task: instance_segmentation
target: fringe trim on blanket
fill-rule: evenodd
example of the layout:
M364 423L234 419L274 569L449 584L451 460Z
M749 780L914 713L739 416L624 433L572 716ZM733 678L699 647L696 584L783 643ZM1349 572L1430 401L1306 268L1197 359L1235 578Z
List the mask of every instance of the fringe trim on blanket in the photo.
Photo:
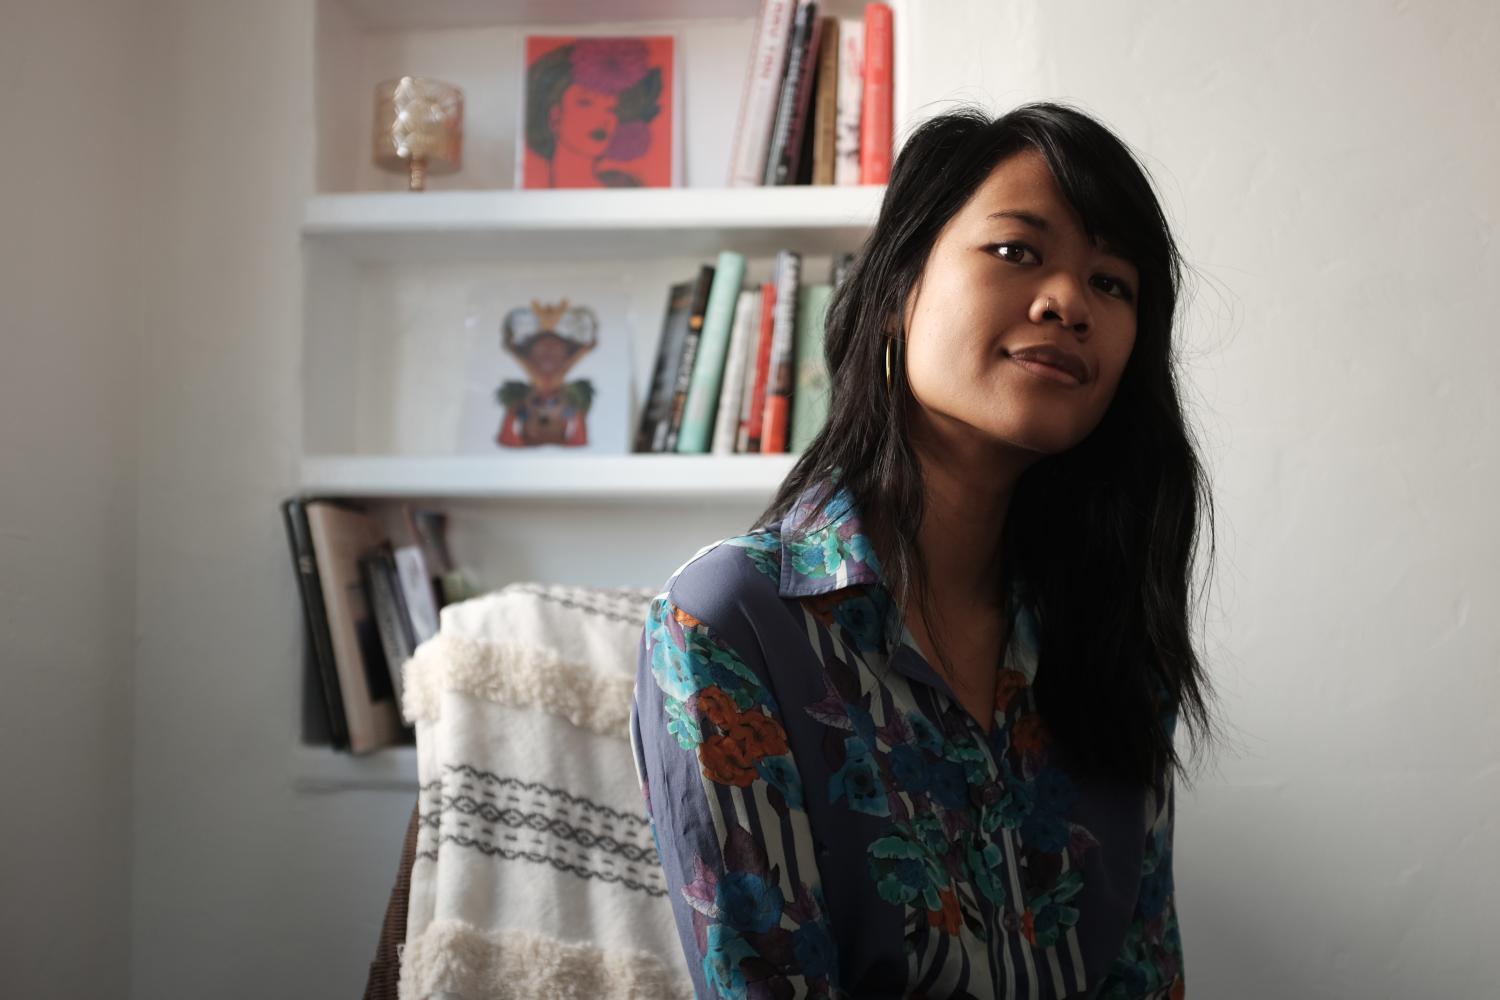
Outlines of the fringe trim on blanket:
M584 943L567 942L518 930L485 932L464 921L450 919L435 921L403 949L399 996L403 1000L424 1000L445 992L464 998L557 998L561 1000L653 1000L660 998L693 999L692 982L668 969L660 959L645 950L606 950Z
M443 691L458 691L508 707L539 707L593 733L626 739L629 734L629 718L635 683L633 676L605 674L582 663L564 660L548 649L516 644L483 642L440 632L422 645L404 667L404 713L408 722L437 721Z

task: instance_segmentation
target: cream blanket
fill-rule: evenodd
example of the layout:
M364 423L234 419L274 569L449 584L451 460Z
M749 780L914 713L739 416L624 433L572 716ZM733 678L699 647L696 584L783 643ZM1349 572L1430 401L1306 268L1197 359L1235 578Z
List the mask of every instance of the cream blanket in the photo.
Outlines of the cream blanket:
M416 725L421 823L410 887L406 943L402 949L400 995L405 1000L448 997L691 998L692 990L627 740L637 651L652 592L640 589L577 588L526 583L443 608L439 633L419 647L405 666L406 718Z

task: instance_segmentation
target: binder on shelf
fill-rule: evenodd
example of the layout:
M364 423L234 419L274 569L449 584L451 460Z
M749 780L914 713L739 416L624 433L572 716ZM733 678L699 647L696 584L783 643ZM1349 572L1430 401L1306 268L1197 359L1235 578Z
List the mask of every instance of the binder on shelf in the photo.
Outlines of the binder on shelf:
M304 669L317 677L315 688L320 697L330 745L338 750L349 749L349 734L339 684L338 673L318 569L305 507L301 498L291 498L281 505L304 614L307 659ZM308 731L307 736L314 736L316 731Z

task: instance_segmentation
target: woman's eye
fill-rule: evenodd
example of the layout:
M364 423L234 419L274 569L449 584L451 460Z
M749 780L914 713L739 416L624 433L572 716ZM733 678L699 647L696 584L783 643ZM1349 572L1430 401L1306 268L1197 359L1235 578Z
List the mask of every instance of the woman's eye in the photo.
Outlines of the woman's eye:
M1102 275L1101 278L1106 282L1114 286L1119 297L1126 301L1134 301L1134 294L1130 286L1123 281L1108 275Z
M991 247L993 251L1001 254L1001 259L1014 263L1020 263L1023 255L1028 252L1035 254L1031 247L1018 243L1002 243ZM1006 256L1005 251L1015 251L1015 256Z

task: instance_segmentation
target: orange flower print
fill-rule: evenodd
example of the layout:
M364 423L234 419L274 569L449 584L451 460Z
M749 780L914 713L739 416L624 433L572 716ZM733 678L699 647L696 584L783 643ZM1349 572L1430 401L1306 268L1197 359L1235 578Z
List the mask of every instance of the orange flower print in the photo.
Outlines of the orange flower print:
M956 934L961 926L961 915L957 895L952 886L938 891L942 906L940 910L929 910L927 914L930 925L940 929L949 934Z
M1044 721L1038 712L1027 712L1018 717L1013 727L1011 738L1012 746L1021 751L1033 751L1040 752L1046 749L1049 738Z
M735 740L725 735L716 734L705 739L699 748L700 761L705 775L717 783L747 788L759 776L743 746Z
M1185 1000L1185 979L1179 974L1171 985L1169 994L1170 1000Z
M801 604L822 624L830 627L834 624L833 609L847 596L842 589L828 593L808 596L800 599Z
M703 624L701 621L683 609L674 605L673 608L673 616L684 628L697 627Z
M1022 915L1022 931L1027 941L1033 945L1036 944L1033 913L1028 907Z
M697 704L700 712L721 729L727 729L739 715L739 709L729 694L715 684L697 692Z
M1011 669L1006 669L999 672L995 703L996 712L1006 712L1014 696L1028 686L1024 673Z
M726 732L707 737L698 749L705 776L719 783L747 787L759 776L754 764L761 758L788 753L785 731L776 720L758 711L749 711L735 715L724 728Z
M780 723L771 717L756 711L750 711L739 715L726 729L726 735L740 744L752 762L763 757L783 754L788 751L785 733Z

